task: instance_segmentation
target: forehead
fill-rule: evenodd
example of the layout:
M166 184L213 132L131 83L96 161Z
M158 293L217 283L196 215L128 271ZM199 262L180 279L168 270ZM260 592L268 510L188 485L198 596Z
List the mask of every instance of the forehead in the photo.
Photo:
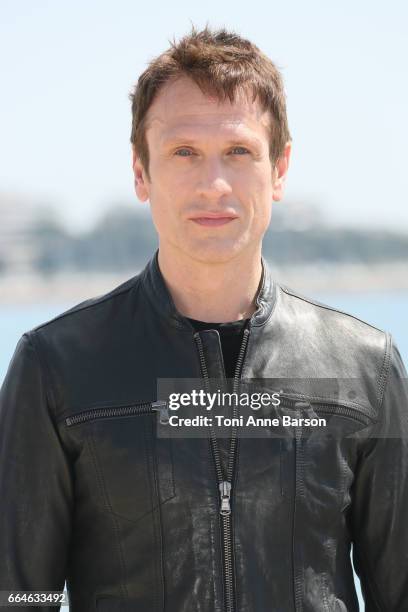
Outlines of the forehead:
M202 92L198 86L190 79L185 76L164 85L159 91L147 113L146 122L146 132L150 132L151 136L160 138L176 136L180 133L193 134L215 132L241 134L254 134L263 136L268 140L270 125L270 113L262 109L258 100L252 101L252 94L242 88L237 91L233 103L228 99L223 101Z

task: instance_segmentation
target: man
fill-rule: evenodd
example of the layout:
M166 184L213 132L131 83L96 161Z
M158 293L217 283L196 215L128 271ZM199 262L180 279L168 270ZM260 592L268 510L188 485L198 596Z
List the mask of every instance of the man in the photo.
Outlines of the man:
M154 60L140 77L132 96L132 136L135 188L140 201L149 201L160 247L142 272L107 295L81 304L25 334L19 342L1 392L1 460L0 469L1 521L0 590L7 591L61 591L66 579L72 612L332 612L356 612L358 608L350 558L351 542L368 612L405 612L408 608L408 442L406 373L391 335L347 314L314 301L274 282L261 253L262 238L270 222L272 202L282 199L291 150L282 80L274 64L253 44L230 32L205 30L188 35ZM242 381L281 381L285 408L298 418L291 434L276 436L268 426L260 437L240 436L234 426L226 439L216 436L212 427L201 437L159 435L159 428L169 428L169 403L158 395L158 380L228 378L237 390ZM332 428L324 435L314 435L301 419L305 414L326 416Z

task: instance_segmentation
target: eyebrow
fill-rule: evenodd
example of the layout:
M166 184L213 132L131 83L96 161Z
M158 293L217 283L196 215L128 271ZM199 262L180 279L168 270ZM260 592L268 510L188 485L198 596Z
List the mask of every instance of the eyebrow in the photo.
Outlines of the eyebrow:
M261 141L256 137L252 137L244 136L240 138L239 137L231 138L226 141L226 145L229 146L245 145L250 146L262 146ZM175 136L166 138L162 141L164 146L190 145L193 146L198 143L198 139L187 138L189 137L184 138L181 136Z

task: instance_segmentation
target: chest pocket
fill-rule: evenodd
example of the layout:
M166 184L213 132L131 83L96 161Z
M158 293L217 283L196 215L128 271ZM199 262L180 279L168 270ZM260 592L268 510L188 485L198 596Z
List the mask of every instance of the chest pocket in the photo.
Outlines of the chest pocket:
M351 491L358 454L358 436L367 436L376 421L362 410L332 403L298 402L293 405L298 417L321 417L326 419L326 425L320 430L300 424L296 427L290 448L294 450L294 472L295 494L293 530L293 571L296 612L304 610L320 610L324 612L340 609L342 602L337 600L334 587L329 574L334 571L337 563L344 568L349 559L348 540L349 536L346 514L351 501Z
M328 529L334 518L330 516L330 509L343 511L349 499L348 491L353 481L355 464L357 460L357 449L356 438L366 435L375 423L374 418L361 410L333 403L312 402L294 402L292 414L296 414L298 425L293 428L293 446L295 450L295 470L296 496L306 500L308 510L313 510L313 514L319 517L321 528L326 520ZM324 425L320 425L320 420L324 420Z
M93 471L88 483L95 491L95 482L98 488L94 499L106 510L129 521L136 522L147 516L176 495L174 479L174 467L172 441L170 437L158 437L156 430L156 415L150 403L125 407L121 406L88 410L81 419L67 419L69 426L84 427L83 434L86 440L91 461L87 465Z

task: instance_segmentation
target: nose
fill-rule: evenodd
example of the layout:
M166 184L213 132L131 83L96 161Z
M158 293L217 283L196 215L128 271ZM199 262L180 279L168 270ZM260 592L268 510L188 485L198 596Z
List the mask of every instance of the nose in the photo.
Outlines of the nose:
M213 157L212 158L208 158L200 165L199 172L199 178L196 189L199 197L205 198L211 200L218 200L223 196L231 194L232 188L227 175L227 171L220 160Z

